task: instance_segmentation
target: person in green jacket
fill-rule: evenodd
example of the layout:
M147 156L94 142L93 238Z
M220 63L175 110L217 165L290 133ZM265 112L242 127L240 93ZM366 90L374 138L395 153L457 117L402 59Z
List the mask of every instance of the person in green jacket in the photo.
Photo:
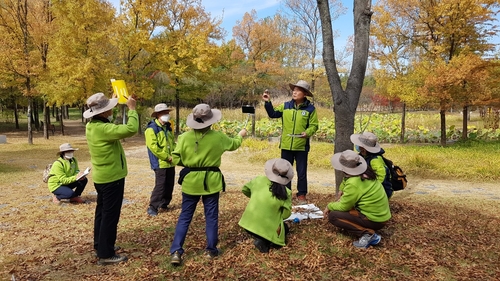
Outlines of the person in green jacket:
M250 199L240 220L239 225L254 237L254 245L260 252L265 253L269 252L270 247L278 247L285 246L285 237L288 233L288 227L284 222L291 214L291 190L285 186L292 180L294 175L293 166L285 159L278 158L269 160L265 163L265 176L258 176L243 186L242 192Z
M385 191L388 198L391 198L393 192L391 180L391 176L389 170L382 157L385 152L380 146L378 139L376 135L370 132L364 132L361 134L352 134L350 137L352 143L355 144L355 148L363 157L376 174L377 176L377 180L382 183Z
M178 182L182 187L182 205L170 251L172 265L179 265L183 262L181 257L184 252L183 246L188 229L200 198L204 204L205 226L205 231L207 239L206 255L211 258L219 255L218 245L218 224L219 202L219 193L225 186L224 178L219 168L221 163L221 156L226 151L233 151L240 147L243 138L247 133L246 129L242 129L233 139L223 133L211 129L211 125L219 121L222 115L220 110L210 108L209 104L197 104L191 114L187 115L186 125L193 129L184 133L178 137L177 145L172 154L173 164L185 167L181 170Z
M116 264L127 260L127 256L115 254L121 248L116 245L117 227L120 216L124 192L125 178L128 173L126 157L120 140L135 135L139 129L138 115L136 109L136 100L132 97L128 97L127 103L128 111L128 119L126 124L115 124L110 122L113 117L113 109L118 102L117 98L108 99L103 93L96 93L87 99L88 110L83 113L84 118L91 119L86 126L86 136L93 168L92 177L97 194L97 202L94 223L94 248L97 252L98 264Z
M149 122L144 133L151 167L155 174L155 185L151 194L149 206L146 213L152 216L157 216L159 208L167 210L172 198L172 194L174 189L175 177L175 166L172 162L172 152L175 148L175 142L170 121L170 112L173 109L164 103L160 103L155 106L154 111L151 115L154 119Z
M51 166L48 182L48 188L51 193L53 193L53 203L60 204L60 199L68 199L74 203L86 203L80 196L84 190L88 181L88 180L80 170L77 159L74 156L74 151L78 150L78 148L73 148L68 142L60 145L58 154L59 158Z
M265 108L269 118L281 118L282 122L282 132L280 144L281 152L281 158L288 160L293 165L296 160L297 182L297 196L298 204L307 204L307 200L306 196L308 191L307 174L308 153L310 149L310 137L314 135L318 129L318 119L315 107L306 97L313 97L308 82L301 80L294 84L288 84L292 92L292 100L286 102L274 108L270 100L269 92L266 90L262 97L265 102ZM286 186L291 189L291 182Z
M380 182L376 180L376 175L373 170L369 167L363 157L351 150L347 150L343 152L334 154L331 160L332 165L336 169L344 172L344 178L340 186L341 195L339 200L328 204L324 211L324 216L335 226L345 229L350 233L361 238L353 243L356 248L367 248L380 242L381 238L376 232L384 227L391 216L388 199Z

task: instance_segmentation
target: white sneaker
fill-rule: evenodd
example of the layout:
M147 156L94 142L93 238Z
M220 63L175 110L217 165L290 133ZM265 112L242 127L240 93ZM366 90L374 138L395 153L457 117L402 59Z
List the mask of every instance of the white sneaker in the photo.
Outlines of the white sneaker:
M381 240L381 236L377 235L379 234L374 233L373 235L365 234L357 241L354 241L353 244L355 247L360 248L367 248L370 246L372 246L378 244Z

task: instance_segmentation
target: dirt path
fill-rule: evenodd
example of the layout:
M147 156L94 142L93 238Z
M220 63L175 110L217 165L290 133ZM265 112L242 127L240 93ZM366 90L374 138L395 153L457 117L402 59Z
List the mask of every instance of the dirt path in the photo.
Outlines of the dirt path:
M394 196L428 196L451 197L477 198L487 200L500 200L500 189L496 183L470 182L430 179L415 178L408 174L409 183L407 189L403 191L396 192ZM263 174L263 163L255 164L248 160L248 153L240 149L234 152L226 152L223 156L221 168L224 173L228 187L240 188L243 184L247 182L257 175ZM135 137L128 139L124 143L124 147L128 158L130 158L129 165L134 166L130 169L131 175L138 174L143 174L150 175L151 171L148 163L147 152L142 135L136 135ZM335 187L335 181L333 169L312 169L310 168L308 172L309 192L312 193L330 194L334 193ZM79 120L65 120L64 125L65 139L85 140L85 125ZM18 138L22 139L26 138L26 132L19 132L17 133L9 133L9 138ZM57 128L55 134L56 137L61 135L61 129ZM43 136L43 132L35 132L36 137ZM296 186L296 179L294 179L293 186Z
M408 174L409 183L407 189L394 193L398 197L421 196L455 197L474 198L488 200L500 200L500 190L497 184L493 183L470 182L415 178ZM248 160L248 155L243 151L239 150L234 152L227 152L223 155L221 169L223 171L228 187L240 187L257 175L263 174L263 164L251 164ZM308 173L309 193L331 194L335 192L335 181L334 174L333 169L309 169ZM139 141L126 148L127 157L142 159L147 159L147 154L145 146ZM296 187L296 178L291 185Z

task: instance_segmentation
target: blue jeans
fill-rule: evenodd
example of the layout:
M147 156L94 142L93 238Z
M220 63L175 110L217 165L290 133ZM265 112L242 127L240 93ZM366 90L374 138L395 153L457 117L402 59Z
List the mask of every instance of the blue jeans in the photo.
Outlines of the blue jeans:
M84 179L77 181L67 185L63 185L59 186L56 190L53 191L53 193L59 200L62 199L69 199L71 198L80 196L84 190L88 180L89 179L85 178ZM74 191L72 190L75 189Z
M218 243L218 224L219 202L219 193L207 195L189 195L182 192L182 207L176 227L173 241L169 252L172 254L177 251L182 255L184 253L183 244L184 244L186 235L198 202L201 197L204 206L205 224L206 222L205 230L207 241L207 245L206 250L214 254L218 253L217 245Z
M308 151L295 151L281 149L281 158L289 161L293 165L296 159L297 183L297 196L306 195L308 191L307 180L307 171ZM291 190L291 182L286 186Z

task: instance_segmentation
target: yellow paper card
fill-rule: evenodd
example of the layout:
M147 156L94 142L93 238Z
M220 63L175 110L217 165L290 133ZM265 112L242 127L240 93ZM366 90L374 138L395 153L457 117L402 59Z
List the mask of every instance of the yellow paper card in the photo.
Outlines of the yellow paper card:
M119 80L111 79L111 82L114 93L118 98L118 103L121 104L126 104L129 96L125 81L123 80Z

